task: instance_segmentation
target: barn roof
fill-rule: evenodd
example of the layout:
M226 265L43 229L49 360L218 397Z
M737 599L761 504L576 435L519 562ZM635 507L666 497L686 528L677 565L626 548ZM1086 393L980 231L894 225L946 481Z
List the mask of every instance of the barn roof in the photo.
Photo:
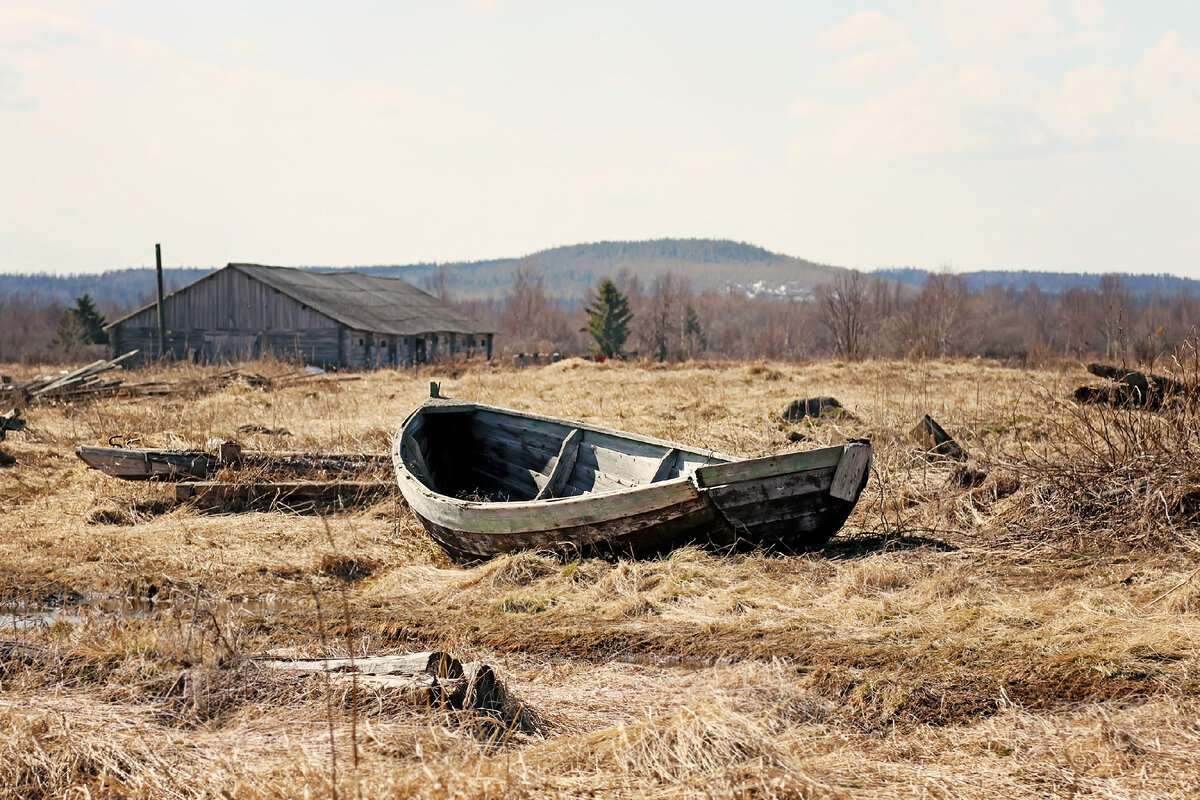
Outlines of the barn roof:
M230 268L236 269L349 327L359 330L403 336L431 332L470 334L491 332L480 322L451 308L439 299L398 278L369 275L350 271L322 272L249 264L229 264Z
M494 332L477 320L451 308L442 301L399 278L369 275L350 271L318 272L293 268L233 263L227 266L269 286L320 313L352 329L368 332L402 336L430 333L480 334ZM153 303L105 326L110 328L152 307ZM188 286L171 294L187 292Z

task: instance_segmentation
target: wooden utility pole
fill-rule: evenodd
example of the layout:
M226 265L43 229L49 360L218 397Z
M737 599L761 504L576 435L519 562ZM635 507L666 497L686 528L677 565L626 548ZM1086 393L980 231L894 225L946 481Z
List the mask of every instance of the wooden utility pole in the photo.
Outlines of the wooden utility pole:
M165 357L166 352L166 345L164 297L164 286L161 249L161 244L155 244L157 279L157 306L158 342L159 358Z

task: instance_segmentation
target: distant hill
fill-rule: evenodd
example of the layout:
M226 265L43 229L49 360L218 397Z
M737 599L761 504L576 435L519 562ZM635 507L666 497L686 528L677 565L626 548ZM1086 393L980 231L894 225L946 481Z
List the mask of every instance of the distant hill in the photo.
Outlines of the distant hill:
M696 291L724 288L760 297L795 298L809 297L814 286L832 281L843 269L773 252L753 245L725 240L701 239L662 239L637 242L610 241L550 248L523 257L467 262L343 267L315 265L307 269L352 269L369 274L397 276L419 287L443 266L448 274L450 290L457 299L501 299L510 286L513 273L517 268L530 268L542 277L547 292L567 307L581 301L603 276L635 275L647 289L656 275L672 270L690 277ZM152 300L155 289L154 269L120 269L92 275L0 275L0 295L31 297L39 306L53 301L65 306L86 292L108 311L134 308ZM1056 272L982 271L963 274L973 291L1000 284L1021 290L1034 282L1044 291L1054 295L1071 286L1098 289L1101 275ZM1186 290L1200 297L1200 281L1167 275L1121 275L1125 287L1136 295L1145 296L1157 292L1172 296ZM164 280L168 291L176 290L211 272L215 268L166 268ZM930 272L913 268L879 269L873 274L905 284L920 287Z
M547 292L560 300L572 301L581 298L604 277L615 277L623 271L637 275L647 287L658 274L673 271L690 277L697 292L732 285L748 289L758 282L776 291L804 295L817 285L830 280L843 269L771 252L758 246L724 240L694 239L663 239L641 242L600 242L547 249L524 257L448 264L452 290L457 296L470 299L502 296L508 287L514 270L523 267L530 267L543 277ZM360 272L398 276L418 285L436 271L439 265L421 265L356 268Z
M0 295L24 295L41 304L57 303L64 306L73 305L75 298L88 293L102 306L130 308L152 301L156 292L155 270L147 268L127 268L95 274L70 275L32 274L0 274ZM185 268L164 268L164 289L169 292L187 285L212 272L212 268Z
M1010 287L1020 291L1035 283L1040 290L1049 294L1057 294L1068 288L1079 287L1094 291L1099 289L1102 274L1025 271L977 271L960 273L966 280L970 291L980 291L992 286ZM1147 275L1143 274L1118 273L1124 287L1135 296L1144 297L1158 292L1165 296L1173 296L1185 291L1200 296L1200 281L1166 274ZM906 284L919 287L923 285L930 272L926 270L914 268L888 268L875 270L873 274Z
M603 242L551 248L523 257L459 263L332 267L304 267L312 269L350 269L365 273L400 277L418 287L443 265L448 269L450 290L459 299L500 299L509 288L514 270L528 266L543 278L547 293L568 305L580 300L605 276L615 277L624 270L638 277L647 288L656 275L670 270L690 276L697 291L730 286L753 293L775 296L806 296L814 286L830 280L842 269L771 252L756 246L724 240L686 239L664 239L644 242ZM99 274L64 276L46 275L0 275L0 293L36 294L42 302L56 301L67 306L86 291L102 305L132 308L153 299L155 288L154 269L123 269ZM168 291L181 287L211 272L212 268L166 268L163 276Z

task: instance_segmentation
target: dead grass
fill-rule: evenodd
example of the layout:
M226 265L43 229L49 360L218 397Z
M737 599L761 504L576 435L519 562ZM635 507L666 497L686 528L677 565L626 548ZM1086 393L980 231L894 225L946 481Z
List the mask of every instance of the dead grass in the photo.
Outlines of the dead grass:
M0 472L0 598L57 600L132 595L171 600L149 616L65 615L49 627L0 630L0 798L56 796L133 797L552 797L1194 797L1200 794L1200 575L1197 571L1197 413L1186 403L1159 413L1061 404L1084 374L1073 365L1023 372L987 362L643 365L570 361L522 370L457 365L441 376L443 394L585 420L750 457L867 436L876 445L874 475L846 529L822 555L718 555L688 548L653 561L573 561L524 552L465 569L448 562L397 500L335 514L219 513L175 504L169 487L120 483L84 469L70 449L120 433L149 446L202 447L211 436L294 450L385 452L394 427L427 394L429 376L384 371L353 382L268 389L240 380L214 392L34 409L27 430L4 442L17 463ZM529 724L513 727L407 704L399 697L267 674L247 656L278 646L335 654L438 648L497 666ZM925 456L907 440L907 430L928 411L974 456L965 467ZM835 396L849 414L788 425L775 416L793 398ZM140 377L201 380L206 368L181 365ZM246 611L226 600L267 599L272 610ZM245 424L292 435L237 432ZM248 365L244 371L268 375L273 365Z

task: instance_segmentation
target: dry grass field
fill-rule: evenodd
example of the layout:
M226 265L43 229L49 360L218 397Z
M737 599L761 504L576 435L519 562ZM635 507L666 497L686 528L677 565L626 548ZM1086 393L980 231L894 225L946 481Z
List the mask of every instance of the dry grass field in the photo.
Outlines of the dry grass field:
M309 382L272 392L238 381L216 392L29 409L29 428L0 445L17 463L0 469L0 592L7 603L66 603L60 618L0 629L0 797L431 797L1196 798L1200 789L1200 408L1186 400L1158 412L1074 406L1069 393L1087 377L1079 365L1024 371L986 362L637 365L572 361L520 370L477 365L421 374L380 372L347 382ZM214 436L262 449L385 452L399 423L426 395L432 377L446 395L578 419L750 457L866 436L875 444L874 475L847 526L823 553L722 555L689 548L649 561L564 561L525 552L467 568L448 562L397 498L359 509L300 514L269 510L218 513L175 503L170 486L121 482L82 467L74 445L137 436L142 446L201 447ZM271 673L250 657L283 646L303 654L359 655L438 649L495 666L509 693L508 712L491 716L417 706L386 692ZM928 411L973 454L966 467L924 455L907 432ZM785 425L775 415L790 399L834 395L852 414L837 420ZM152 612L118 613L81 598L154 597ZM207 368L180 366L144 372L167 380L202 376ZM247 423L291 434L237 433ZM258 362L243 369L268 374L286 366Z

